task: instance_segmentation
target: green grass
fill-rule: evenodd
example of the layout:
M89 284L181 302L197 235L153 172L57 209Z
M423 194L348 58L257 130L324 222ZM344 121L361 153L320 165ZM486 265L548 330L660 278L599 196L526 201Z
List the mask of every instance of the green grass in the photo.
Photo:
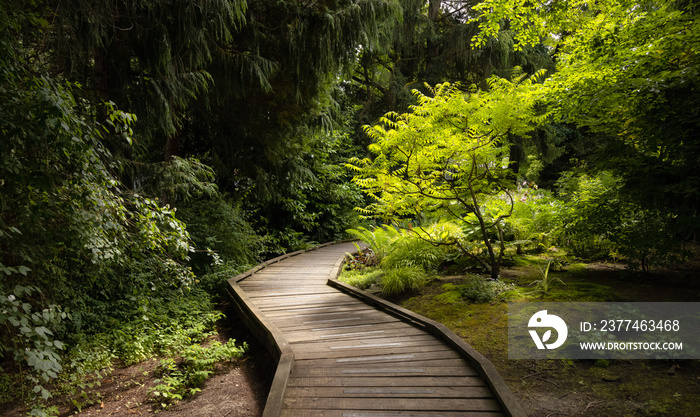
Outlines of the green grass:
M373 284L378 283L384 272L378 267L370 267L351 270L343 270L338 280L361 289L367 289Z

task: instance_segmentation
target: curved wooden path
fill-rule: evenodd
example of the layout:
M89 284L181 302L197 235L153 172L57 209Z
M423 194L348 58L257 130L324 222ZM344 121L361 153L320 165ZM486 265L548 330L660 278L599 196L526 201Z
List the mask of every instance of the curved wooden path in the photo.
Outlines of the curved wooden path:
M243 319L270 351L278 364L264 413L264 417L295 416L381 417L466 416L526 416L490 362L442 325L335 280L340 270L345 253L356 251L352 243L324 244L310 251L300 251L277 258L229 280L231 294Z

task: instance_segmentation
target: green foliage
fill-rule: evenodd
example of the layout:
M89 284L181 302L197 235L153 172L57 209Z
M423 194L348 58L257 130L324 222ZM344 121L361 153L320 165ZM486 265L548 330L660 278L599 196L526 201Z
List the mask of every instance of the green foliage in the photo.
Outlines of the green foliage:
M348 284L365 290L374 284L378 284L384 274L383 270L377 267L367 267L369 268L355 269L344 269L339 277L339 280Z
M376 227L371 230L361 226L355 229L347 229L346 231L349 235L362 241L368 245L371 249L377 262L381 263L381 262L391 249L392 243L400 236L401 232L395 227L388 225L385 225Z
M120 4L96 4L83 0L77 0L55 8L47 19L53 23L46 26L52 36L46 37L55 56L49 62L68 79L79 80L93 88L100 100L111 100L135 113L143 122L140 128L144 139L152 135L162 139L176 134L182 125L185 111L198 95L212 87L213 79L207 68L215 57L228 57L229 62L235 60L235 54L226 53L226 46L246 23L247 2L242 0L204 0L200 2L152 0Z
M425 282L427 278L426 272L419 266L399 266L392 269L388 269L381 278L382 292L388 295L394 295L419 289Z
M114 149L131 149L136 142L132 130L137 120L134 115L117 109L113 102L95 103L94 108L78 98L83 92L79 86L48 75L40 59L32 59L32 30L45 28L38 17L41 10L20 7L12 1L12 12L27 19L13 22L2 10L0 24L14 27L0 36L0 184L3 192L0 201L0 298L2 302L0 349L13 360L30 385L23 391L38 414L42 412L41 402L62 384L73 385L84 367L64 347L75 348L81 339L108 340L110 348L87 362L105 365L103 359L121 355L126 361L139 359L171 342L144 339L164 339L169 336L153 320L168 299L178 300L194 283L194 275L186 265L192 246L184 224L175 218L173 209L158 200L127 189L118 175L124 167L113 153ZM99 114L102 120L95 122L93 114ZM111 336L97 336L113 330Z
M380 264L383 269L388 270L404 267L418 267L426 270L434 268L445 259L447 252L445 247L434 245L431 241L422 239L409 232L401 235L394 240L391 245L391 249L383 259Z
M504 229L507 236L512 237L513 241L508 244L517 246L517 253L521 253L523 247L529 247L540 252L550 247L557 239L562 230L562 214L565 210L561 201L553 196L551 192L539 189L532 185L525 183L525 185L518 185L517 191L513 194L514 200L512 215L508 218Z
M533 281L530 285L535 287L535 292L539 293L541 297L548 295L550 291L554 284L558 282L562 284L562 285L566 285L560 278L556 277L550 277L549 273L552 262L551 258L544 269L540 267L540 270L542 278L539 280Z
M655 231L665 230L677 241L689 241L698 230L698 208L700 204L700 178L696 172L700 160L700 148L696 133L700 124L698 95L691 92L698 90L700 69L697 9L685 3L661 0L642 3L634 2L604 1L593 4L582 1L560 3L553 7L543 7L517 0L488 0L476 7L484 13L480 18L483 36L493 36L499 30L501 19L508 19L510 27L523 44L543 41L556 48L558 55L557 71L545 80L538 93L555 120L576 124L587 133L582 154L595 168L615 174L617 203L635 209L626 211L622 223L635 224L625 238L628 255L644 270L650 263L647 258L661 257L669 240L660 233L654 238ZM607 242L599 237L585 239L603 249ZM656 240L664 242L661 246L652 244Z
M189 294L177 296L173 294L167 299L149 298L143 299L143 303L135 313L122 322L113 320L106 334L114 354L126 364L131 364L139 362L150 357L177 352L194 342L201 341L214 333L213 328L216 321L223 317L223 313L214 309L210 296L200 290L194 290Z
M492 78L489 82L490 91L484 92L473 89L466 93L457 85L441 84L433 90L434 98L415 92L419 103L412 112L402 114L388 113L377 126L364 128L366 133L374 142L369 147L375 159L351 159L348 167L356 172L354 180L373 201L369 206L357 209L365 216L388 221L411 220L422 216L445 217L462 225L477 228L479 237L487 250L487 259L483 260L474 255L490 271L493 278L497 277L504 249L503 242L502 220L511 215L513 200L510 190L508 148L506 140L509 135L526 135L532 128L532 122L547 116L538 114L533 107L534 103L525 92L535 81L534 77L522 83L522 78L515 82ZM497 206L486 207L489 201L498 198L507 201L503 210ZM500 253L491 244L494 234L500 246Z
M562 211L563 243L573 255L589 259L603 259L614 256L623 257L631 268L647 271L653 266L668 265L682 256L680 241L675 234L674 225L676 219L670 214L650 209L646 209L623 192L623 182L619 177L608 171L602 171L594 176L569 172L564 174L558 184L566 209Z
M499 301L505 301L507 298L507 293L516 287L512 284L508 284L499 280L487 279L478 276L470 275L465 278L461 284L457 285L448 283L443 285L442 289L445 291L435 297L436 301L447 304L453 304L459 301L469 301L475 303L491 303Z
M418 289L425 281L427 277L426 270L434 268L445 259L447 252L444 247L432 243L429 239L421 238L417 231L409 230L400 230L392 226L386 225L382 227L376 227L371 231L363 227L348 230L349 234L362 240L369 245L374 256L371 258L372 266L378 262L380 269L362 267L358 265L351 270L343 273L343 280L356 286L366 288L380 278L384 293L394 295L404 292ZM424 230L422 234L427 236Z
M212 258L208 250L214 251L223 263L242 265L253 265L258 263L267 249L265 238L256 233L241 205L237 205L221 196L216 196L208 198L204 197L181 204L178 208L177 217L187 224L188 230L197 252L192 255L192 264L197 272L205 272L212 263Z
M341 168L348 156L354 154L354 149L345 133L347 128L339 125L334 132L309 128L298 133L300 143L281 159L283 167L259 173L261 183L251 183L246 196L241 202L251 213L255 213L255 229L268 239L268 253L281 253L310 247L316 242L320 243L345 238L344 230L358 223L352 209L362 201L361 193L357 187L349 183L349 173Z
M0 341L0 357L4 357L6 353L22 368L28 367L28 372L24 372L24 377L33 387L31 393L31 401L40 398L46 400L51 396L51 392L43 385L58 377L62 370L60 351L64 349L64 343L56 338L56 334L61 327L62 321L69 319L69 315L58 306L52 305L38 312L31 302L34 296L41 295L37 288L17 285L8 292L0 291L0 326L3 330L3 335Z
M255 264L241 264L237 262L224 262L220 264L212 266L209 270L209 272L199 277L198 287L214 297L222 297L226 295L227 280L253 267Z
M241 357L248 349L247 343L237 347L233 338L222 345L218 340L206 346L194 344L187 347L181 354L181 360L179 364L172 358L162 359L158 370L162 377L156 380L157 385L149 390L152 400L166 409L184 398L195 394L200 391L199 387L215 370L216 364L224 360L230 360Z

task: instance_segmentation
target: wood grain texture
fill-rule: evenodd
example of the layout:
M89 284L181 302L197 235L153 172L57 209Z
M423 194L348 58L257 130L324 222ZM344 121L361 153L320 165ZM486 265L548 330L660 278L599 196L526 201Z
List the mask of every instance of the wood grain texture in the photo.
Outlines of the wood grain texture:
M441 325L399 307L336 281L345 254L356 250L352 243L324 244L312 251L300 251L271 260L229 280L229 291L243 319L278 361L278 367L263 417L322 416L355 417L420 416L470 416L475 417L526 416L491 364L481 355Z

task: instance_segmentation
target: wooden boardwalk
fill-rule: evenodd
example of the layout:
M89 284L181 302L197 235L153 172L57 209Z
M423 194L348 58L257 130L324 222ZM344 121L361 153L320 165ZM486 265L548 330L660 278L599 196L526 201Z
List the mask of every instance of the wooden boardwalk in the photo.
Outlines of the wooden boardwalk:
M290 416L337 416L341 417L438 416L526 416L490 362L442 325L336 281L345 253L356 251L353 243L325 244L311 251L285 255L229 280L231 294L243 318L279 362L264 413L265 417Z

